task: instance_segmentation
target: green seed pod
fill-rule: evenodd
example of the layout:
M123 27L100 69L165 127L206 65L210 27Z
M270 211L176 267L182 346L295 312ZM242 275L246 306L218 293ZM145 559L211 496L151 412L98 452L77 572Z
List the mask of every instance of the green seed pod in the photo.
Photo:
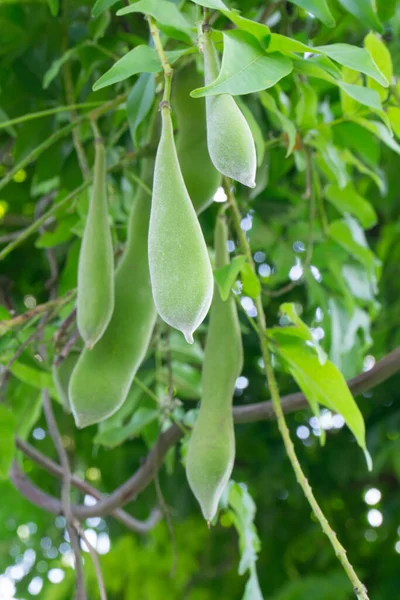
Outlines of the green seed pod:
M177 119L178 133L176 148L183 177L190 197L198 215L212 203L214 195L221 183L222 176L215 168L208 154L206 124L206 111L204 98L192 98L189 93L202 85L202 78L193 63L175 73L173 83L173 95L172 102Z
M102 336L111 318L114 307L114 260L111 233L108 218L106 183L106 158L105 149L102 141L96 141L93 190L79 257L78 271L77 322L79 331L88 348L92 348Z
M77 426L81 428L103 420L118 410L125 400L137 370L142 362L149 345L156 318L156 312L152 297L147 256L147 240L151 201L149 196L143 189L139 187L132 209L129 222L127 246L116 272L115 281L115 308L110 322L103 336L92 350L85 349L79 359L70 381L69 396L72 410ZM143 181L149 181L153 172L154 160L146 159L143 164L141 177Z
M210 320L205 350L202 378L202 397L200 409L189 443L186 465L187 478L190 486L201 507L205 519L210 522L216 514L219 501L233 469L235 450L234 429L232 413L232 401L236 380L242 370L243 354L239 322L234 298L230 296L227 301L222 300L218 289L216 286L210 313ZM218 216L215 234L216 268L224 266L229 262L227 248L227 228L224 216Z
M168 324L183 332L187 342L193 343L193 333L204 319L210 307L213 291L213 275L207 249L199 222L184 183L179 164L174 141L170 109L164 106L162 110L162 131L156 157L149 234L149 262L153 296L159 314Z
M254 140L249 125L232 96L228 94L206 96L207 137L209 154L214 165L221 173L251 188L256 186L255 180L257 161ZM204 55L205 85L209 84L217 78L219 70L219 63L218 56L209 33L205 31L204 38Z
M76 351L71 351L59 365L53 364L52 367L52 372L54 384L62 402L65 411L70 413L71 409L68 396L68 388L71 375L80 355L80 353Z

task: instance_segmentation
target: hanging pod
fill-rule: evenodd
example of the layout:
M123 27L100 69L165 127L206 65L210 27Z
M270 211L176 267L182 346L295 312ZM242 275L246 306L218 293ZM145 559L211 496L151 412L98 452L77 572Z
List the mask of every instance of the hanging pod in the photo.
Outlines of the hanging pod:
M210 320L206 344L202 376L202 397L199 413L189 443L186 464L187 479L192 490L201 507L205 519L210 522L215 515L223 491L230 477L233 468L235 452L234 428L232 412L232 402L236 379L241 373L243 362L243 352L239 322L234 298L230 296L226 301L222 300L218 289L216 286L210 313ZM227 229L225 217L220 215L217 220L215 234L216 268L221 267L229 263L227 247Z
M191 64L178 71L174 77L172 102L176 116L178 131L177 141L176 145L179 162L186 187L195 209L198 215L212 203L214 195L221 183L222 176L214 166L210 158L207 145L206 116L205 98L192 98L189 93L194 89L202 85L202 76L197 72L195 64Z
M77 426L81 428L103 420L118 410L125 400L135 375L146 354L156 319L156 312L152 297L148 264L147 249L148 230L151 202L148 194L140 186L135 197L129 220L127 245L115 275L115 306L112 318L103 336L92 350L84 349L72 374L69 389L69 398ZM153 159L143 159L141 178L143 182L150 182L154 164Z
M53 380L65 411L70 413L71 409L68 396L68 391L69 383L72 373L79 358L80 354L78 351L72 350L60 364L52 364L52 370Z
M189 343L193 343L193 333L204 319L210 307L213 291L213 276L207 249L198 220L182 176L175 147L170 109L166 106L162 106L162 131L157 153L154 174L152 203L149 233L149 263L154 302L160 315L164 321L182 332Z
M93 188L79 257L78 270L77 315L77 322L79 331L88 348L92 348L102 336L111 318L114 306L114 262L112 241L108 215L106 183L106 155L103 140L97 139L95 143L95 159Z
M252 188L256 185L255 180L257 163L255 145L249 125L232 96L228 94L206 96L206 111L208 150L213 164L222 174ZM219 59L211 38L211 32L207 31L204 34L204 59L205 85L209 84L217 78L219 70Z

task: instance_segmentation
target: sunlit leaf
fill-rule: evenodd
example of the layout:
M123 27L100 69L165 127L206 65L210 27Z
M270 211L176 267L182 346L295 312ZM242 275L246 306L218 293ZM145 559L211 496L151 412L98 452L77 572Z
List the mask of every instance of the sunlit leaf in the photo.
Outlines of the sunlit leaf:
M274 338L277 343L277 350L281 358L285 360L292 375L307 398L312 398L328 408L342 415L364 453L369 467L371 467L371 460L366 447L364 419L351 393L343 376L336 366L328 360L322 366L314 351L301 341L297 340L293 337L275 333Z
M126 108L128 121L132 139L135 146L139 145L137 135L139 125L143 122L150 110L155 96L155 86L154 75L151 73L142 73L134 85L128 97Z
M358 194L354 187L350 184L343 189L334 184L329 184L325 190L325 196L337 209L337 210L343 214L349 213L356 217L365 229L369 228L376 224L377 220L377 216L375 211L371 204L364 198Z
M331 12L327 0L291 0L289 1L299 6L308 12L311 13L328 27L334 27L336 22Z
M243 267L246 261L246 257L241 255L233 258L229 264L219 268L214 271L214 277L219 289L221 296L222 300L226 301L229 296L232 287L237 279L239 274Z
M388 87L388 82L387 78L376 63L368 50L344 43L337 43L328 45L315 47L315 52L321 51L326 55L340 64L365 74L371 77L383 86Z
M361 23L365 27L369 29L374 29L382 33L383 31L383 27L379 19L374 11L373 4L373 0L339 0L339 1L345 9L356 17Z
M234 95L242 95L266 89L274 85L292 71L292 64L289 59L280 55L266 54L256 39L250 33L238 29L224 32L224 49L221 68L217 79L207 86L194 90L190 96L197 97L227 93Z
M165 0L140 0L117 11L117 16L122 16L137 12L152 16L158 23L183 32L190 35L191 31L191 26L181 13L176 5L169 1Z

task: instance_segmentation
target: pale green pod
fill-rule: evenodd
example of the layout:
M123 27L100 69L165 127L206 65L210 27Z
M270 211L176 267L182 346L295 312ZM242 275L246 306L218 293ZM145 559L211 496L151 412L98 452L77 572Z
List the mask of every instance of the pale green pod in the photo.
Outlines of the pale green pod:
M228 94L206 96L206 110L208 150L213 164L222 174L252 188L256 185L255 181L257 162L255 144L250 128L244 116L232 96ZM205 85L209 84L217 78L219 70L219 60L209 32L204 33L204 57Z
M196 70L195 64L192 63L174 74L172 103L176 116L178 131L176 146L179 161L184 181L195 210L199 214L211 204L215 193L221 184L222 178L221 174L214 166L209 155L207 143L205 98L192 98L189 93L202 85L202 77Z
M118 410L125 400L135 375L147 352L156 318L156 313L151 290L147 253L148 230L151 202L148 194L140 186L135 198L129 221L127 246L116 272L115 281L115 308L110 322L103 336L92 350L84 349L72 374L69 389L69 397L76 424L81 428L105 419ZM148 182L153 171L154 161L146 158L143 162L141 179Z
M79 257L78 270L77 307L77 322L79 331L88 348L92 348L103 334L111 318L114 306L114 262L112 241L108 215L106 183L106 157L104 145L97 139L95 147L95 160L93 188Z
M80 355L80 353L76 351L71 351L59 365L53 364L52 369L53 380L57 391L59 395L64 408L66 412L70 413L71 409L68 396L68 390L70 378Z
M192 490L201 507L205 519L210 522L216 514L219 501L232 472L234 462L235 450L234 428L232 412L232 402L236 379L240 374L243 364L243 352L239 322L234 298L230 296L226 301L222 300L218 289L216 286L210 313L210 320L206 344L202 378L202 396L200 410L189 443L186 464L187 479ZM224 216L218 216L215 234L216 264L217 268L228 264L227 239L227 228Z
M204 319L210 307L213 291L213 274L202 231L183 179L179 164L174 141L170 109L164 106L162 110L162 131L156 157L149 234L149 262L154 301L158 312L165 322L182 332L189 343L193 343L193 333Z

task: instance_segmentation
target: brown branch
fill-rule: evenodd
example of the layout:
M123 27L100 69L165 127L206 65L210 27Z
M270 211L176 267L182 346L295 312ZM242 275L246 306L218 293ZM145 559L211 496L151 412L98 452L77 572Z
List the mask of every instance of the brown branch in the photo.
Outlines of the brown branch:
M112 513L118 508L135 498L153 479L156 471L160 468L169 449L184 435L180 428L175 424L161 434L142 465L135 474L118 488L109 497L104 497L94 506L72 506L72 512L77 518L84 519L97 516L104 516ZM400 348L398 348L376 363L372 369L361 374L348 381L348 385L352 392L356 396L373 388L385 381L400 370ZM17 465L11 472L11 478L15 486L35 504L58 515L62 512L60 501L46 495L26 478ZM247 423L265 420L274 420L275 416L271 400L245 406L234 407L233 411L235 423ZM282 408L285 413L289 413L306 408L308 404L305 396L301 393L294 393L281 398Z
M69 291L63 296L36 306L36 307L12 318L12 319L0 321L0 336L15 328L23 325L33 318L34 318L48 311L50 308L61 307L71 301L75 295L76 291L75 289Z
M145 521L138 520L130 515L122 509L118 508L109 514L119 521L129 529L140 534L144 534L154 527L161 517L161 512L157 509L153 510L149 518ZM63 479L63 469L56 463L21 438L16 437L16 446L29 458L59 479ZM100 501L104 496L95 488L72 473L71 480L71 484L84 493L92 496Z

